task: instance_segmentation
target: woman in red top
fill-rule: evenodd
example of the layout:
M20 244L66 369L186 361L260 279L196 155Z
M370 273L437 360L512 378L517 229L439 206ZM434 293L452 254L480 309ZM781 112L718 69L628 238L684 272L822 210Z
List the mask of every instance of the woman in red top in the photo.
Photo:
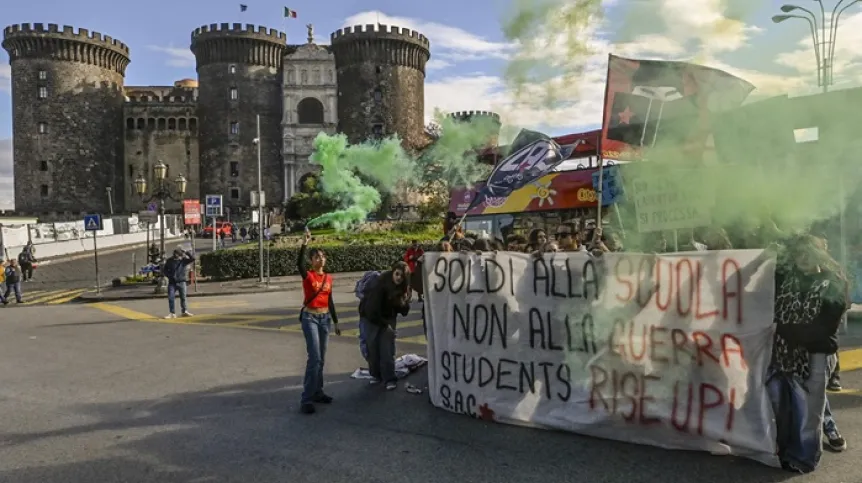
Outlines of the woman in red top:
M311 233L307 229L299 253L297 263L298 272L303 280L304 303L300 313L301 327L306 340L307 350L307 364L303 384L304 388L301 398L301 413L310 414L315 412L314 403L330 404L334 398L323 393L323 368L330 330L333 325L336 335L340 335L337 315L332 297L332 277L324 272L326 257L323 250L316 248L310 249L311 269L308 268L305 255L307 245L311 238Z

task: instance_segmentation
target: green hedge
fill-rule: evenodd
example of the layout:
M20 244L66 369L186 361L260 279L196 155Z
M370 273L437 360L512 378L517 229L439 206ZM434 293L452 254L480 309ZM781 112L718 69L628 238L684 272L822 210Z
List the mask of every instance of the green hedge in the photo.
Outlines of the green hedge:
M402 259L408 246L402 245L381 244L377 245L338 246L324 247L327 256L326 271L332 273L389 269L392 263ZM204 254L200 256L201 276L219 279L253 278L259 275L258 249L221 250ZM297 275L296 261L299 249L291 247L285 248L270 248L270 272L272 276ZM426 251L433 249L433 245L423 245ZM266 265L266 252L264 252L264 262ZM314 248L312 243L308 248Z

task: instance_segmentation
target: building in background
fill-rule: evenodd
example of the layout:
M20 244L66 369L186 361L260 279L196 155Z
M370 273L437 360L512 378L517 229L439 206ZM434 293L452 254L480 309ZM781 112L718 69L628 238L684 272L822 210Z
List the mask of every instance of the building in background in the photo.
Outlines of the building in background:
M347 27L331 34L332 46L315 45L310 24L306 44L288 46L284 32L252 25L222 23L199 27L192 32L190 48L195 57L198 80L184 79L171 86L124 86L124 75L131 58L128 46L111 37L83 29L51 24L23 24L6 27L2 45L9 53L12 73L15 197L16 212L46 219L76 219L84 212L109 213L111 201L115 212L134 212L144 208L131 183L142 173L153 187L152 166L160 160L169 166L169 178L181 174L188 179L186 198L201 198L207 194L220 194L233 213L241 214L250 206L251 192L257 189L256 117L260 116L261 163L267 207L279 207L298 190L303 177L315 169L308 161L316 134L344 132L352 143L398 134L406 150L418 152L432 142L424 127L424 94L425 66L430 56L430 41L419 32L395 26L375 25ZM396 196L402 205L413 203L404 191ZM168 211L180 213L181 203L167 203Z

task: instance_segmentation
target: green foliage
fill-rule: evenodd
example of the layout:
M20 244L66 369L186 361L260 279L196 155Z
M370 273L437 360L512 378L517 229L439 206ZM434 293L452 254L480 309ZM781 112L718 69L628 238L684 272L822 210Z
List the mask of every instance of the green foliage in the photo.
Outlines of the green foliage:
M311 247L321 247L325 249L327 257L326 270L331 273L350 272L387 269L396 261L401 260L409 244L362 245L345 245L335 246L312 244ZM200 257L202 275L218 279L253 278L258 276L259 264L257 250L226 250L205 253ZM270 272L272 276L297 275L297 257L300 247L286 247L270 249ZM424 246L425 250L431 250L435 245L430 243Z
M300 192L296 193L288 200L285 209L287 219L311 219L336 209L337 205L337 201L323 193L317 175L310 175L305 178L300 187Z

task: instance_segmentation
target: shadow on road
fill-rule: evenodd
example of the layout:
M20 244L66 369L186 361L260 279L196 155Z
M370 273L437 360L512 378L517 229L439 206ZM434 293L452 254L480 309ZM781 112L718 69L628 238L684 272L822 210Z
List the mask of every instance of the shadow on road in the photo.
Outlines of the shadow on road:
M389 393L343 374L328 378L327 391L335 397L334 405L321 407L313 417L297 413L301 377L278 378L175 395L158 399L72 406L66 410L96 422L44 432L0 435L4 451L14 452L14 447L37 449L52 437L68 443L68 448L86 448L86 453L112 456L68 464L49 464L0 472L0 481L9 482L271 482L467 482L671 482L678 481L760 483L782 482L792 475L745 460L688 452L676 452L577 436L572 434L499 425L470 419L430 407L425 395L409 395L402 388ZM424 388L425 372L410 375L410 382Z

